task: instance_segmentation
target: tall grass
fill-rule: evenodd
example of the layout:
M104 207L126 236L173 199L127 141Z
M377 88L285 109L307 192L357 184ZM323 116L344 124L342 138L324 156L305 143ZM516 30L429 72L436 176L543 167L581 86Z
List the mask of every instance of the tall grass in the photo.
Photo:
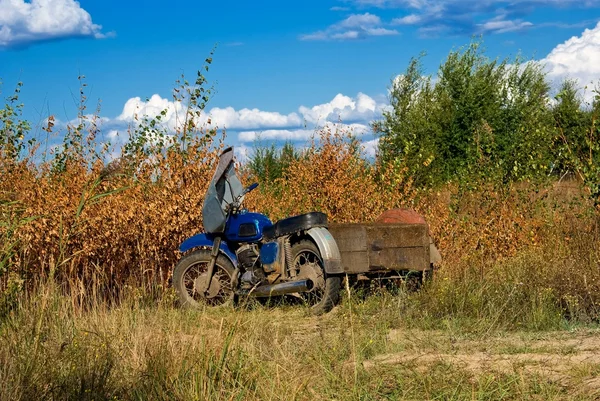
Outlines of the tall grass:
M0 325L0 399L13 400L47 399L110 400L172 399L179 400L250 400L457 399L475 398L480 399L520 399L532 397L543 399L577 399L577 390L527 372L477 372L441 361L432 363L406 362L372 367L369 361L380 355L418 350L434 353L443 351L446 341L434 331L421 331L414 327L415 322L427 323L427 317L413 313L422 305L422 299L403 293L398 297L383 293L361 300L355 296L345 297L339 308L324 317L312 317L309 309L301 306L255 307L247 309L215 308L198 311L175 309L166 301L148 306L134 296L127 296L119 306L109 307L100 299L84 311L65 296L53 282L47 282L37 291L22 301ZM483 330L473 333L473 339L498 337L498 333ZM457 327L448 327L446 332L453 336L464 336ZM390 329L402 334L400 339L390 338ZM496 315L491 313L482 318L490 324Z

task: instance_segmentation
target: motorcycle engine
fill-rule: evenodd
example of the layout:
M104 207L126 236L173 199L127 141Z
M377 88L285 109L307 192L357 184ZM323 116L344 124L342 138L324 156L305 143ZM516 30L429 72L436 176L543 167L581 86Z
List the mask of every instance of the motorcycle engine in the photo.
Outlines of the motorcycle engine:
M241 246L236 252L236 256L238 261L241 266L245 271L252 270L257 261L259 257L259 252L257 244L245 244Z

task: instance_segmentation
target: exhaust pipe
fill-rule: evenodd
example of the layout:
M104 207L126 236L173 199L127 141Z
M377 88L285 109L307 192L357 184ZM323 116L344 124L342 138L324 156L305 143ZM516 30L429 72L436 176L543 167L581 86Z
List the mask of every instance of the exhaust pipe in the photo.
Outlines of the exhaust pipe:
M309 279L295 281L285 282L277 284L260 286L256 288L249 293L250 296L259 297L263 297L278 296L291 293L304 292L312 290L313 286L313 282Z

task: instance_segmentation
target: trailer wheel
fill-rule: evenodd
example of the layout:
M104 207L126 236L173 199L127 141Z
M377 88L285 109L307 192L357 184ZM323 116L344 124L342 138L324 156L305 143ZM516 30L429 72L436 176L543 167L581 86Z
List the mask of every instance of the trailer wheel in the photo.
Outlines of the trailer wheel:
M319 250L313 242L309 240L302 240L293 245L291 250L293 263L288 268L288 273L290 278L301 279L311 279L314 284L313 290L299 295L312 307L312 312L317 315L323 314L328 312L338 303L342 279L340 275L329 275L325 272L321 256Z

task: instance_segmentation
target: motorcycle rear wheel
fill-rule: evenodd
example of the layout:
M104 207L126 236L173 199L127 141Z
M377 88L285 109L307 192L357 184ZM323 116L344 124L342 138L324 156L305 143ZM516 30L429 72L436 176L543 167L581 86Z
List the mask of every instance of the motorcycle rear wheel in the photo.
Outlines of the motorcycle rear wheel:
M173 285L179 297L180 302L182 306L192 308L199 308L203 305L216 306L224 304L233 298L232 279L234 272L234 267L230 260L222 254L219 254L216 261L214 272L208 292L208 294L201 294L199 289L207 280L206 274L211 258L210 250L204 249L198 249L184 256L175 267L173 274Z
M320 315L328 312L339 302L340 291L342 279L341 276L329 275L324 271L322 259L319 251L316 245L310 240L302 240L292 245L292 257L293 265L287 269L290 277L304 278L308 278L312 280L315 286L311 292L305 293L299 295L311 306L313 314ZM312 274L308 274L304 272L307 268Z

